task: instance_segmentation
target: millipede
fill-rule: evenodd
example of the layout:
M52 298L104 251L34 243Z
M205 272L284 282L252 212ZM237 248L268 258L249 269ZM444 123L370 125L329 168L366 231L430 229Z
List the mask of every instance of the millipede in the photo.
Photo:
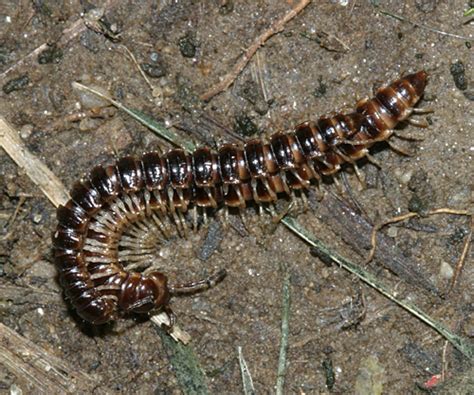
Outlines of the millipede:
M198 148L190 154L180 149L173 149L164 154L148 152L138 158L131 156L121 157L115 164L94 167L87 177L75 183L70 193L71 200L57 209L58 224L53 236L54 259L65 294L80 317L93 324L103 324L130 313L152 313L164 311L173 317L169 304L173 296L198 292L212 287L225 278L226 270L220 270L206 278L183 284L169 284L166 274L149 267L139 270L144 264L149 265L153 258L150 232L166 234L165 220L171 218L179 226L183 226L184 215L189 209L231 207L244 208L249 201L259 205L275 202L280 196L289 196L294 191L308 189L312 183L338 172L343 164L357 166L356 162L365 157L370 159L369 148L376 143L388 140L397 124L405 120L423 126L409 118L413 112L427 112L414 108L423 94L427 80L427 72L420 71L405 76L378 90L373 98L359 101L354 112L346 114L337 114L302 123L289 132L273 134L268 141L253 138L241 146L234 144L225 144L214 150L207 147Z

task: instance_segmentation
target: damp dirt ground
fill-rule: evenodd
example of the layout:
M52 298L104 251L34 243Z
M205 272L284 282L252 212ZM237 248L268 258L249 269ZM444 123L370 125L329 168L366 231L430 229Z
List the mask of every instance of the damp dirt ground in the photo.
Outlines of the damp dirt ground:
M473 94L474 84L472 40L442 34L472 35L472 23L462 14L469 6L467 1L343 1L315 1L285 25L285 30L269 39L239 75L232 86L206 103L198 98L230 70L252 41L293 6L295 1L106 2L104 19L68 39L66 30L93 7L86 1L3 1L0 10L0 114L20 132L21 139L68 187L96 164L112 162L117 155L139 154L151 148L167 149L171 146L125 114L84 98L70 84L75 81L104 90L123 103L175 128L182 136L208 145L267 135L334 111L350 111L358 99L371 95L377 87L405 73L425 69L430 79L420 106L433 109L426 130L404 124L399 134L424 140L409 142L397 139L396 143L413 154L409 157L397 154L382 144L372 153L382 169L365 162L360 165L368 184L362 189L350 169L344 170L347 185L341 193L329 179L321 188L326 194L334 192L353 205L356 200L371 223L413 210L447 207L473 210ZM157 259L171 278L186 281L225 267L229 276L217 287L199 295L176 299L171 303L180 324L192 337L192 347L207 378L210 393L243 393L237 350L240 346L258 394L275 392L281 330L282 286L285 266L290 274L291 307L285 393L422 393L424 384L444 373L445 386L431 389L440 393L467 393L474 389L458 382L469 375L469 362L432 329L336 265L326 264L311 254L309 246L286 229L250 208L245 212L243 226L226 226L208 236L206 227L185 240L177 237L164 244ZM173 394L182 392L167 353L153 324L145 319L127 319L105 328L93 328L77 320L65 303L52 261L50 236L55 226L55 208L5 153L0 150L0 322L95 380L94 393L138 393ZM469 221L463 216L439 215L383 229L397 251L417 264L416 270L439 290L438 295L387 271L377 259L366 267L397 292L399 298L411 301L458 334L471 340L474 335L472 251L468 255L453 292L444 297L469 232ZM343 240L331 223L342 215L336 208L327 209L324 198L299 215L298 220L332 249L358 263L365 260L359 249ZM23 377L0 365L0 393L17 387L25 393L40 393ZM129 48L145 71L154 89L146 82L122 46ZM440 31L434 31L388 16L385 11ZM39 53L23 58L46 43Z

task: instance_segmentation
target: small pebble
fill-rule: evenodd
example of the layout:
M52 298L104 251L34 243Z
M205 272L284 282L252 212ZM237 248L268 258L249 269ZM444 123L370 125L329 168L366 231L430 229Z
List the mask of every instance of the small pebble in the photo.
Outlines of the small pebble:
M407 185L410 181L413 175L413 170L411 170L404 172L399 171L401 170L396 170L395 173L399 181L402 185Z
M30 137L33 131L33 125L29 124L25 124L20 130L20 136L21 138L26 140L27 139Z
M454 272L453 268L447 263L448 262L442 261L440 267L440 272L439 270L440 277L448 280L451 279L454 273Z
M157 62L160 58L160 54L157 52L152 52L150 55L150 60L153 62Z
M39 224L42 221L43 217L42 213L35 213L32 218L32 219L35 224Z
M196 44L193 39L190 35L187 35L179 39L179 41L178 45L181 53L183 57L189 58L193 58L195 56L196 52Z
M467 80L465 74L465 68L463 62L459 61L458 61L454 63L452 63L450 68L450 72L453 78L455 84L458 89L462 91L466 90L468 86Z
M162 77L166 75L166 69L164 65L160 63L154 64L146 63L142 63L141 66L142 69L149 77L154 78L158 78Z
M390 226L387 231L387 235L392 238L396 238L398 234L398 228L394 226Z

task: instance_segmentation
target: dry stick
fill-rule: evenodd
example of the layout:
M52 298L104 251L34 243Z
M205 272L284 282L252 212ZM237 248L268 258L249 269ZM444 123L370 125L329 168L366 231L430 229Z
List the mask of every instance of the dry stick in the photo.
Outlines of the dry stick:
M287 363L287 356L289 332L289 320L290 314L291 294L290 273L289 268L285 266L285 274L283 282L282 301L282 311L281 334L279 359L276 386L276 395L284 395L284 388Z
M61 182L49 168L37 157L29 151L21 139L18 132L10 125L7 122L4 118L0 116L0 145L15 162L41 190L56 207L67 202L70 199L68 193Z
M8 124L6 120L0 117L0 145L15 162L41 190L47 197L55 207L66 204L70 197L67 190L63 184L56 176L42 161L29 151L19 137L19 133ZM186 344L190 341L190 335L175 325L169 334L177 341L180 341ZM156 316L152 317L152 320L156 325L169 324L169 317L164 311Z
M200 99L206 101L210 100L211 98L225 90L230 86L245 67L258 49L271 37L279 32L283 31L285 24L301 12L312 0L302 0L297 5L281 18L274 22L267 30L263 32L245 52L241 58L230 72L221 79L222 80L206 92L200 96Z
M241 346L238 346L237 351L238 349L238 359L241 372L241 376L243 385L243 391L244 395L251 395L255 394L255 390L251 374L245 359L243 355Z
M127 46L123 45L120 46L126 51L126 52L129 56L134 64L149 87L152 92L153 93L156 89L148 78L143 70L140 66L133 53L129 50Z
M366 264L370 262L373 258L375 254L376 248L376 243L377 233L384 227L389 224L400 222L414 217L419 217L421 214L414 212L409 212L409 213L391 218L385 221L374 226L371 236L371 249L365 261ZM446 208L441 208L439 209L432 210L426 213L426 217L427 216L438 214L448 214L469 216L473 215L466 210L461 210Z
M63 30L61 37L56 44L60 47L64 46L71 40L83 32L87 27L84 22L84 18L80 18L67 28ZM4 78L11 72L26 63L36 58L38 55L49 47L48 43L44 43L20 59L15 63L0 74L0 79ZM115 4L117 0L108 0L101 9L108 9L112 8ZM88 13L84 16L87 17Z
M474 223L474 217L471 217L471 221L469 234L466 238L461 255L456 266L456 269L453 276L449 286L446 292L446 296L453 290L457 283L459 277L461 273L464 266L465 261L468 254L471 243L473 231Z
M96 379L72 366L66 361L56 357L50 353L1 323L0 324L0 366L5 366L11 372L20 379L25 380L28 385L34 388L34 391L29 390L36 393L57 394L70 393L76 394L81 393L92 393L97 384Z

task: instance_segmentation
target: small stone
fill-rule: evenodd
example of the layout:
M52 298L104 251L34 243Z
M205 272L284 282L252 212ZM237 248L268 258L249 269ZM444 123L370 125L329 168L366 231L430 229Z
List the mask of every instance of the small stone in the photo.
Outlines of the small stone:
M141 66L142 69L149 77L154 78L158 78L162 77L166 75L166 67L161 63L152 64L148 63L142 63Z
M466 90L468 86L465 74L465 69L464 64L460 61L456 61L458 62L452 63L450 68L450 72L453 78L455 84L458 89L462 91Z
M448 280L451 279L454 273L454 272L453 268L447 263L448 262L442 261L440 267L439 273L440 277Z
M33 125L29 124L25 124L20 130L20 137L25 140L29 138L31 135L33 131Z
M398 234L398 228L394 226L390 226L387 231L387 235L392 238L396 238Z
M402 185L407 185L410 181L413 175L413 170L408 170L410 171L403 172L399 171L395 171L395 173L399 181Z
M195 56L196 52L197 46L194 40L190 35L187 35L179 39L179 41L178 45L181 53L184 57L188 58L192 58Z
M40 213L38 212L33 215L32 219L35 224L39 224L42 221L43 217L42 213Z
M154 51L155 52L150 53L150 57L149 55L151 61L155 63L159 61L160 59L160 55L159 53Z

